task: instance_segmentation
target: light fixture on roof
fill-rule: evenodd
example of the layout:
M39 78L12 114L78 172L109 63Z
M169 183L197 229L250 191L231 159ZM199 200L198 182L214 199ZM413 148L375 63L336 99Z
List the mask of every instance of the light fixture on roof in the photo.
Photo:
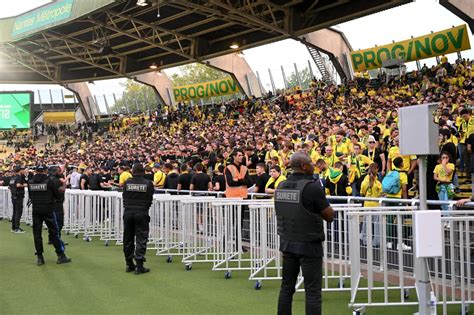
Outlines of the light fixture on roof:
M158 65L154 62L149 66L149 68L154 70L158 69Z
M137 0L137 3L135 3L139 6L147 6L148 4L146 0Z
M238 44L234 42L234 44L233 42L230 46L231 49L238 49L239 47L239 45Z

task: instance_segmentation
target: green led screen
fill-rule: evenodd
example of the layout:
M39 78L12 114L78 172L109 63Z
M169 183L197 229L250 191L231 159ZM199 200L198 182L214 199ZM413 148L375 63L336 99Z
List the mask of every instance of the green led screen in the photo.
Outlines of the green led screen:
M23 129L30 128L30 117L31 105L33 98L32 92L0 92L0 129L10 129L14 127L18 129Z

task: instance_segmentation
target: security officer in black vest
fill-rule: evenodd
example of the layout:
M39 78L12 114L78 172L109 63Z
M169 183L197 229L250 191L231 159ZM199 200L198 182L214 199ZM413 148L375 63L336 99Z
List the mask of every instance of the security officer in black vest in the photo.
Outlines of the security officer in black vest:
M56 184L54 185L59 185L59 192L60 198L54 200L54 213L57 221L58 235L61 240L61 234L62 228L64 224L64 211L65 189L66 189L65 184L65 180L64 176L61 171L61 167L56 165L49 168L50 176L51 180ZM52 238L50 236L48 244L53 244ZM67 243L62 240L64 245L68 245Z
M9 183L9 187L11 194L13 208L12 223L12 233L24 233L25 231L20 228L20 221L23 211L23 205L25 193L25 189L24 189L27 185L24 173L24 169L20 166L16 166L14 170L16 174L10 179Z
M334 213L326 198L325 193L319 181L314 181L312 177L314 170L309 155L298 151L290 158L290 163L293 173L288 179L280 184L275 192L275 208L280 239L280 248L283 258L283 264L282 281L278 305L278 314L291 314L293 296L298 275L301 269L303 274L306 298L306 314L321 315L321 303L323 243L325 239L323 221L332 222Z
M143 166L137 163L133 166L132 171L133 177L127 180L123 188L123 199L124 213L123 217L124 223L123 247L127 267L125 272L130 272L134 271L136 275L142 274L151 271L144 266L146 249L149 233L149 226L150 218L148 212L153 200L154 188L153 182L145 178L145 170ZM135 259L135 266L133 259Z
M64 246L58 234L58 225L56 216L54 212L54 201L61 198L59 191L60 185L58 181L55 181L46 174L47 166L41 165L36 167L36 174L28 182L28 190L30 199L31 199L33 210L32 214L33 218L33 232L37 258L37 265L40 266L44 264L42 234L43 222L47 225L49 235L52 241L58 256L57 264L69 263L72 260L64 255Z

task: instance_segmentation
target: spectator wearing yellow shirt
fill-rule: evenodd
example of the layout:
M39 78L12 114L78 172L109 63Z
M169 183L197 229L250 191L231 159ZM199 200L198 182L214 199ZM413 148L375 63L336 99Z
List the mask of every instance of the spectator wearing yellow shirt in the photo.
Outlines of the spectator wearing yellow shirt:
M270 142L266 145L267 151L265 156L265 160L266 164L270 164L273 157L278 157L279 160L280 158L280 157L278 153L274 148L274 144L271 142Z
M373 163L369 166L368 173L362 182L360 192L361 196L371 198L378 198L382 196L382 185L378 178L378 163ZM373 231L372 229L373 240L372 245L377 248L380 244L380 215L376 215L372 217ZM365 217L362 225L361 238L364 246L368 245L367 244L367 217ZM379 203L376 201L364 201L364 207L378 207Z
M283 149L279 151L279 155L281 159L281 161L284 167L287 168L289 165L290 158L293 153L293 148L294 146L292 142L286 141L283 146Z
M154 186L158 188L162 188L164 187L164 183L166 178L166 174L162 171L159 168L157 164L155 164L154 171L154 175L153 180Z
M394 169L392 163L396 157L401 157L403 161L403 167L399 169L399 171L406 174L408 178L408 186L411 187L413 182L414 176L414 172L417 166L417 159L416 155L401 155L399 147L399 137L397 136L393 141L393 145L388 152L388 156L387 167L388 171L392 170Z
M286 177L281 174L281 169L279 166L275 165L270 168L270 177L266 184L265 189L265 193L273 195L275 191L279 185L282 181L286 180Z
M438 197L440 201L452 200L454 196L454 187L452 183L453 176L455 167L453 163L449 163L450 156L448 152L442 151L440 158L440 162L435 168L433 172L434 176L434 180L437 181L437 185L436 189L438 193ZM446 204L441 206L442 211L448 211L448 205Z
M129 168L126 166L122 166L118 168L119 178L119 186L122 187L124 186L125 182L129 179L133 177L131 173L129 172Z
M367 167L373 163L371 159L360 153L362 152L361 145L357 143L358 144L354 144L354 151L347 159L347 165L349 172L349 182L352 188L352 192L355 197L359 194L360 179L363 179L365 176Z
M334 150L336 156L341 157L341 156L344 157L348 155L349 154L349 150L348 146L345 142L344 140L345 138L345 134L342 130L338 132L335 137Z
M335 163L339 161L339 159L335 154L332 146L326 146L324 155L323 159L326 163L328 167L334 167Z

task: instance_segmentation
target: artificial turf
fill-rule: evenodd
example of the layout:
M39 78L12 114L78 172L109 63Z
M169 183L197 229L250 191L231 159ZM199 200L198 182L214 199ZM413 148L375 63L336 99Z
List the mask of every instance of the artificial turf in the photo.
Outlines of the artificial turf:
M166 257L156 256L154 250L148 252L146 265L152 269L150 273L138 276L124 272L125 268L121 246L113 245L106 247L98 239L88 242L69 236L64 236L64 240L70 242L65 253L72 258L72 263L64 265L55 265L56 256L53 247L45 244L45 265L40 267L35 265L33 238L31 228L21 225L27 232L23 234L14 234L10 232L10 222L3 220L0 224L0 314L175 314L276 314L276 310L279 287L279 281L265 281L261 290L257 291L253 288L254 282L248 280L248 271L233 272L231 279L225 280L223 272L212 272L210 264L194 264L191 271L186 271L182 263L176 257L173 263L166 263ZM352 310L348 308L349 293L323 293L323 314L337 315L352 314ZM414 313L416 307L368 308L366 314L371 315L405 315ZM304 314L304 294L296 293L292 307L294 314ZM457 307L449 314L460 314ZM43 230L43 239L47 238L47 232Z

